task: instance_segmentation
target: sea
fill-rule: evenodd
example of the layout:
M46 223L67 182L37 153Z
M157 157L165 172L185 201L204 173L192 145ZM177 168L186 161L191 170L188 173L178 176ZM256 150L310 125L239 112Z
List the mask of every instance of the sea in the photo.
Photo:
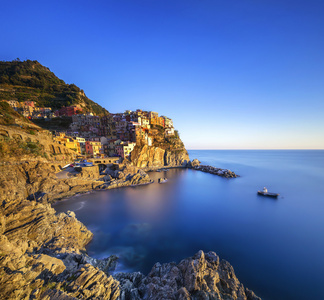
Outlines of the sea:
M75 196L57 203L53 207L59 212L74 211L78 219L86 225L94 234L94 238L87 247L88 254L98 259L114 254L120 257L116 272L124 271L128 272L139 271L147 275L155 263L178 262L185 258L193 256L198 250L213 251L221 258L231 263L239 280L264 300L273 300L324 299L324 150L192 150L188 152L191 159L197 158L203 164L230 170L241 176L229 179L190 169L172 169L161 172L149 172L150 177L156 181L148 186L131 187L93 192ZM277 199L257 195L257 191L264 188L281 195ZM156 183L159 177L167 177L168 181L162 184Z

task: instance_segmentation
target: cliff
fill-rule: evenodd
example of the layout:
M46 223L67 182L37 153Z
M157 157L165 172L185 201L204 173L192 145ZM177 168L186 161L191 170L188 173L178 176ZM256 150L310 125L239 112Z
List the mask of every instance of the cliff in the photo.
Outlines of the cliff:
M152 146L144 145L142 144L136 145L134 149L131 153L130 159L132 164L138 167L146 169L154 169L162 167L177 167L181 166L185 167L189 162L189 156L187 151L185 147L178 134L172 136L166 137L160 132L157 130L151 134L152 142Z

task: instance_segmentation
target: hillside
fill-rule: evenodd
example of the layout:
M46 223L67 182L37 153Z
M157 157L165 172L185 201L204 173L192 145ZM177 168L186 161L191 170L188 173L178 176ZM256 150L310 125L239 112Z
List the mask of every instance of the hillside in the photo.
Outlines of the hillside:
M66 159L69 160L73 158L74 152L62 145L57 144L53 140L51 133L36 125L15 111L8 103L0 101L0 164L5 162L18 163L22 161L37 160L58 161Z
M31 127L35 126L34 124L17 112L6 102L4 101L0 101L0 125L13 126L20 125L18 126L22 125L22 127Z
M93 101L89 99L81 89L74 84L67 84L62 80L55 76L56 75L46 67L42 65L37 61L28 60L24 61L15 60L10 62L0 61L0 100L16 100L20 102L26 101L28 100L36 102L37 106L42 107L50 107L54 110L59 109L65 106L78 105L81 107L83 112L91 112L97 115L106 115L108 111Z

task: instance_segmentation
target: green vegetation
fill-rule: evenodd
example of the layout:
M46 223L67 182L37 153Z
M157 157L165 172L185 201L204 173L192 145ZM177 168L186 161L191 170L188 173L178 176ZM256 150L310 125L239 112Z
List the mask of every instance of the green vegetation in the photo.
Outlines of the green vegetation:
M165 136L163 127L158 125L153 125L152 128L150 136L152 139L152 144L154 147L158 147L163 149L166 150L172 151L178 153L182 152L184 148L184 145L180 138L179 134L177 130L175 130L175 134L172 136Z
M12 108L7 102L0 101L0 125L10 125L15 124L15 119L21 119L25 121L26 122L28 122L28 120L26 119Z
M45 152L44 151L44 147L38 142L29 141L25 141L13 139L6 137L1 137L0 144L0 156L4 158L5 157L19 157L25 155L29 155L37 157L41 156L46 158Z
M50 107L55 110L65 106L76 105L78 104L82 106L84 112L91 112L97 115L105 115L109 112L85 96L84 91L82 90L74 84L67 84L62 80L58 78L47 68L38 63L40 62L28 60L22 62L17 60L10 62L0 61L0 100L16 100L20 102L27 101L27 100L34 101L41 107Z

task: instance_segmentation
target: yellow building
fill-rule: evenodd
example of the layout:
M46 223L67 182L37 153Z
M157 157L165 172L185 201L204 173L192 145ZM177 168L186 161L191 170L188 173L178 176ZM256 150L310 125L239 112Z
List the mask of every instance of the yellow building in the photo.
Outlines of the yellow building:
M81 154L80 143L79 145L78 141L64 135L66 134L63 133L59 133L59 135L54 137L53 139L60 144L61 144L70 149L80 154Z

